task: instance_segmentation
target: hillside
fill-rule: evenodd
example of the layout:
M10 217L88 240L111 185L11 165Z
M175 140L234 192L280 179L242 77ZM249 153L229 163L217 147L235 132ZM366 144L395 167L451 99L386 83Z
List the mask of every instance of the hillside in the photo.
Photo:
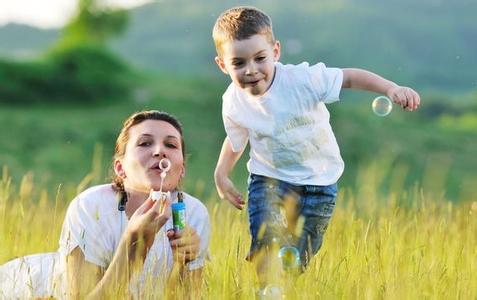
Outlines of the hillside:
M260 7L269 13L273 19L276 34L282 44L282 62L295 63L304 60L311 62L323 61L330 65L341 67L350 66L368 68L405 84L414 86L420 90L437 90L453 92L476 90L475 70L477 66L477 32L473 14L477 9L477 1L460 0L451 2L431 0L415 1L342 0L338 1L262 1L257 0L245 2ZM187 74L203 74L216 77L221 76L213 62L215 54L211 39L211 29L218 14L226 8L236 5L236 1L202 0L169 0L157 2L132 10L129 30L124 36L112 42L113 48L137 66L160 72ZM34 53L46 48L57 32L42 32L35 29L23 28L20 33L9 26L0 30L0 55L15 55L27 51Z
M330 106L332 122L347 167L341 182L346 187L358 187L363 170L376 167L386 181L382 183L384 189L397 184L404 188L425 186L439 195L455 199L476 194L471 186L477 179L477 118L475 70L477 66L477 38L472 13L477 7L477 3L462 0L450 4L427 0L417 3L408 0L380 2L376 0L308 1L295 2L279 0L272 3L266 0L249 2L268 11L274 20L276 32L282 43L284 62L298 62L305 58L312 62L322 60L333 66L365 67L415 88L421 93L423 104L418 112L410 114L402 113L397 106L389 117L379 118L371 113L370 104L375 95L368 93L344 92L340 104ZM107 180L107 172L114 141L121 120L134 111L144 109L161 109L177 115L185 125L185 136L189 155L186 185L213 192L213 170L224 134L220 114L220 97L228 79L219 72L213 62L214 53L210 30L218 14L233 3L216 0L204 1L175 0L157 2L132 11L130 28L126 35L112 43L112 47L140 70L142 80L134 83L132 102L114 100L86 106L86 102L49 105L42 99L27 108L4 105L0 110L0 128L13 128L0 131L0 166L8 166L17 182L27 171L34 171L36 180L55 189L60 184L79 182L93 170L96 182ZM0 29L0 55L21 58L16 55L20 49L29 49L26 53L41 53L58 35L58 31L45 31L13 25ZM243 158L235 175L244 191L246 173Z
M77 184L92 171L96 182L107 181L114 141L123 119L134 111L145 109L161 109L178 116L185 128L186 151L188 155L185 187L214 193L213 172L224 135L220 111L220 95L225 87L219 82L210 80L206 76L196 78L163 75L150 78L133 102L116 102L103 105L29 106L28 109L4 106L0 111L0 128L12 128L0 131L0 163L7 166L17 182L28 171L34 172L36 182L55 190L59 184ZM441 197L452 199L475 197L474 183L477 178L477 138L477 104L472 98L452 99L444 106L443 101L426 99L426 103L417 112L405 113L396 106L388 117L380 118L371 112L371 101L375 95L346 91L341 102L330 105L331 121L347 167L340 183L343 188L359 188L363 170L385 179L377 185L384 189L423 187ZM245 162L248 155L244 155L233 176L241 190L245 190L246 176ZM350 100L351 95L359 101Z
M16 59L27 59L35 57L39 55L59 37L59 31L55 30L45 30L19 24L9 24L0 28L0 56L4 57L8 57Z

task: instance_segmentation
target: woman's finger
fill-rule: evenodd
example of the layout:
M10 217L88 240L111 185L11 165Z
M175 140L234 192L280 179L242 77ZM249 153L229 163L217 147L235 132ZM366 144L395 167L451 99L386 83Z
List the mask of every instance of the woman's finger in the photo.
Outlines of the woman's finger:
M184 249L179 250L175 250L173 251L173 255L175 260L180 262L185 263L192 260L196 259L199 255L199 251L191 248L187 251L182 250Z
M200 245L200 238L197 236L191 236L189 237L183 237L179 239L172 240L170 243L171 247L174 248L178 249L184 247L192 246L195 247L199 247Z
M162 225L169 219L171 214L170 205L170 201L167 199L163 199L155 201L154 200L152 207L145 213L146 219L146 221L151 222L155 222L157 221L162 228ZM149 199L148 199L147 201L153 201Z
M149 196L137 209L134 214L143 214L150 210L153 205L155 204Z

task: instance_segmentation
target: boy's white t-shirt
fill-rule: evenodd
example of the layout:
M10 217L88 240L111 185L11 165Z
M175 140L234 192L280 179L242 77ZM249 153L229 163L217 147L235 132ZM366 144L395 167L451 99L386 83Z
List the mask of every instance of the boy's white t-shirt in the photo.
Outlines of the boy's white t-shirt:
M243 150L248 141L250 145L250 158L246 166L250 173L266 176L301 185L327 185L335 183L341 175L344 169L344 163L341 157L338 145L329 122L329 113L324 104L338 101L343 79L343 73L341 69L335 68L328 68L322 63L310 66L305 62L298 65L284 65L280 63L275 63L275 75L272 85L264 95L256 97L247 94L242 89L231 83L223 96L223 103L222 112L225 130L235 153Z
M56 299L67 299L66 266L66 255L79 246L85 257L86 261L105 268L109 265L118 246L122 234L127 226L128 220L125 213L118 210L118 201L110 183L92 187L79 194L69 205L64 221L57 252L37 254L19 258L0 266L0 299L45 297L53 295ZM134 298L141 298L141 292L147 290L148 294L156 292L158 296L163 295L165 284L173 264L173 255L169 241L165 234L167 230L173 228L172 217L156 235L154 242L145 260L143 272L131 280L130 290ZM199 257L188 264L190 270L202 267L208 254L208 248L210 236L210 221L206 207L196 198L184 193L184 202L186 206L186 224L196 230L201 240ZM173 202L177 200L177 193L172 193ZM151 284L153 288L146 288Z

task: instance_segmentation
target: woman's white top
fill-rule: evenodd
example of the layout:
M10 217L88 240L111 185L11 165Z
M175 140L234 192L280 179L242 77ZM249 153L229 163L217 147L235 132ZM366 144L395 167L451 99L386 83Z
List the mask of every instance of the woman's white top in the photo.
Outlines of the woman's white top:
M70 203L65 217L59 242L58 252L38 254L16 259L0 266L0 298L23 298L47 296L53 295L58 298L66 298L66 256L78 246L83 253L86 261L106 269L112 260L122 235L128 224L127 216L123 211L119 211L117 195L114 191L110 183L89 188L80 194ZM173 264L173 253L165 232L173 227L171 217L156 235L154 242L145 259L143 271L132 279L130 286L130 290L133 295L139 297L147 284L153 283L155 292L162 293ZM190 270L199 268L204 265L210 238L210 222L206 207L197 199L183 192L186 209L186 223L197 232L201 240L199 257L188 264ZM172 193L173 202L177 201L177 193Z

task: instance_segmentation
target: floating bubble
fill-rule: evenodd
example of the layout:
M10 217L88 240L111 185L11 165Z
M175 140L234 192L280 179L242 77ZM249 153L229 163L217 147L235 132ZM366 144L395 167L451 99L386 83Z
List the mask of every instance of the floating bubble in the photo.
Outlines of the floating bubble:
M270 299L270 300L274 299L274 300L283 298L283 291L282 287L272 284L268 284L261 292L260 299Z
M392 108L392 103L390 99L384 96L379 96L374 99L372 103L372 109L375 114L382 117L386 116L391 112Z
M278 255L281 260L283 269L288 270L298 268L301 264L300 254L297 248L290 246L284 246L279 250Z

